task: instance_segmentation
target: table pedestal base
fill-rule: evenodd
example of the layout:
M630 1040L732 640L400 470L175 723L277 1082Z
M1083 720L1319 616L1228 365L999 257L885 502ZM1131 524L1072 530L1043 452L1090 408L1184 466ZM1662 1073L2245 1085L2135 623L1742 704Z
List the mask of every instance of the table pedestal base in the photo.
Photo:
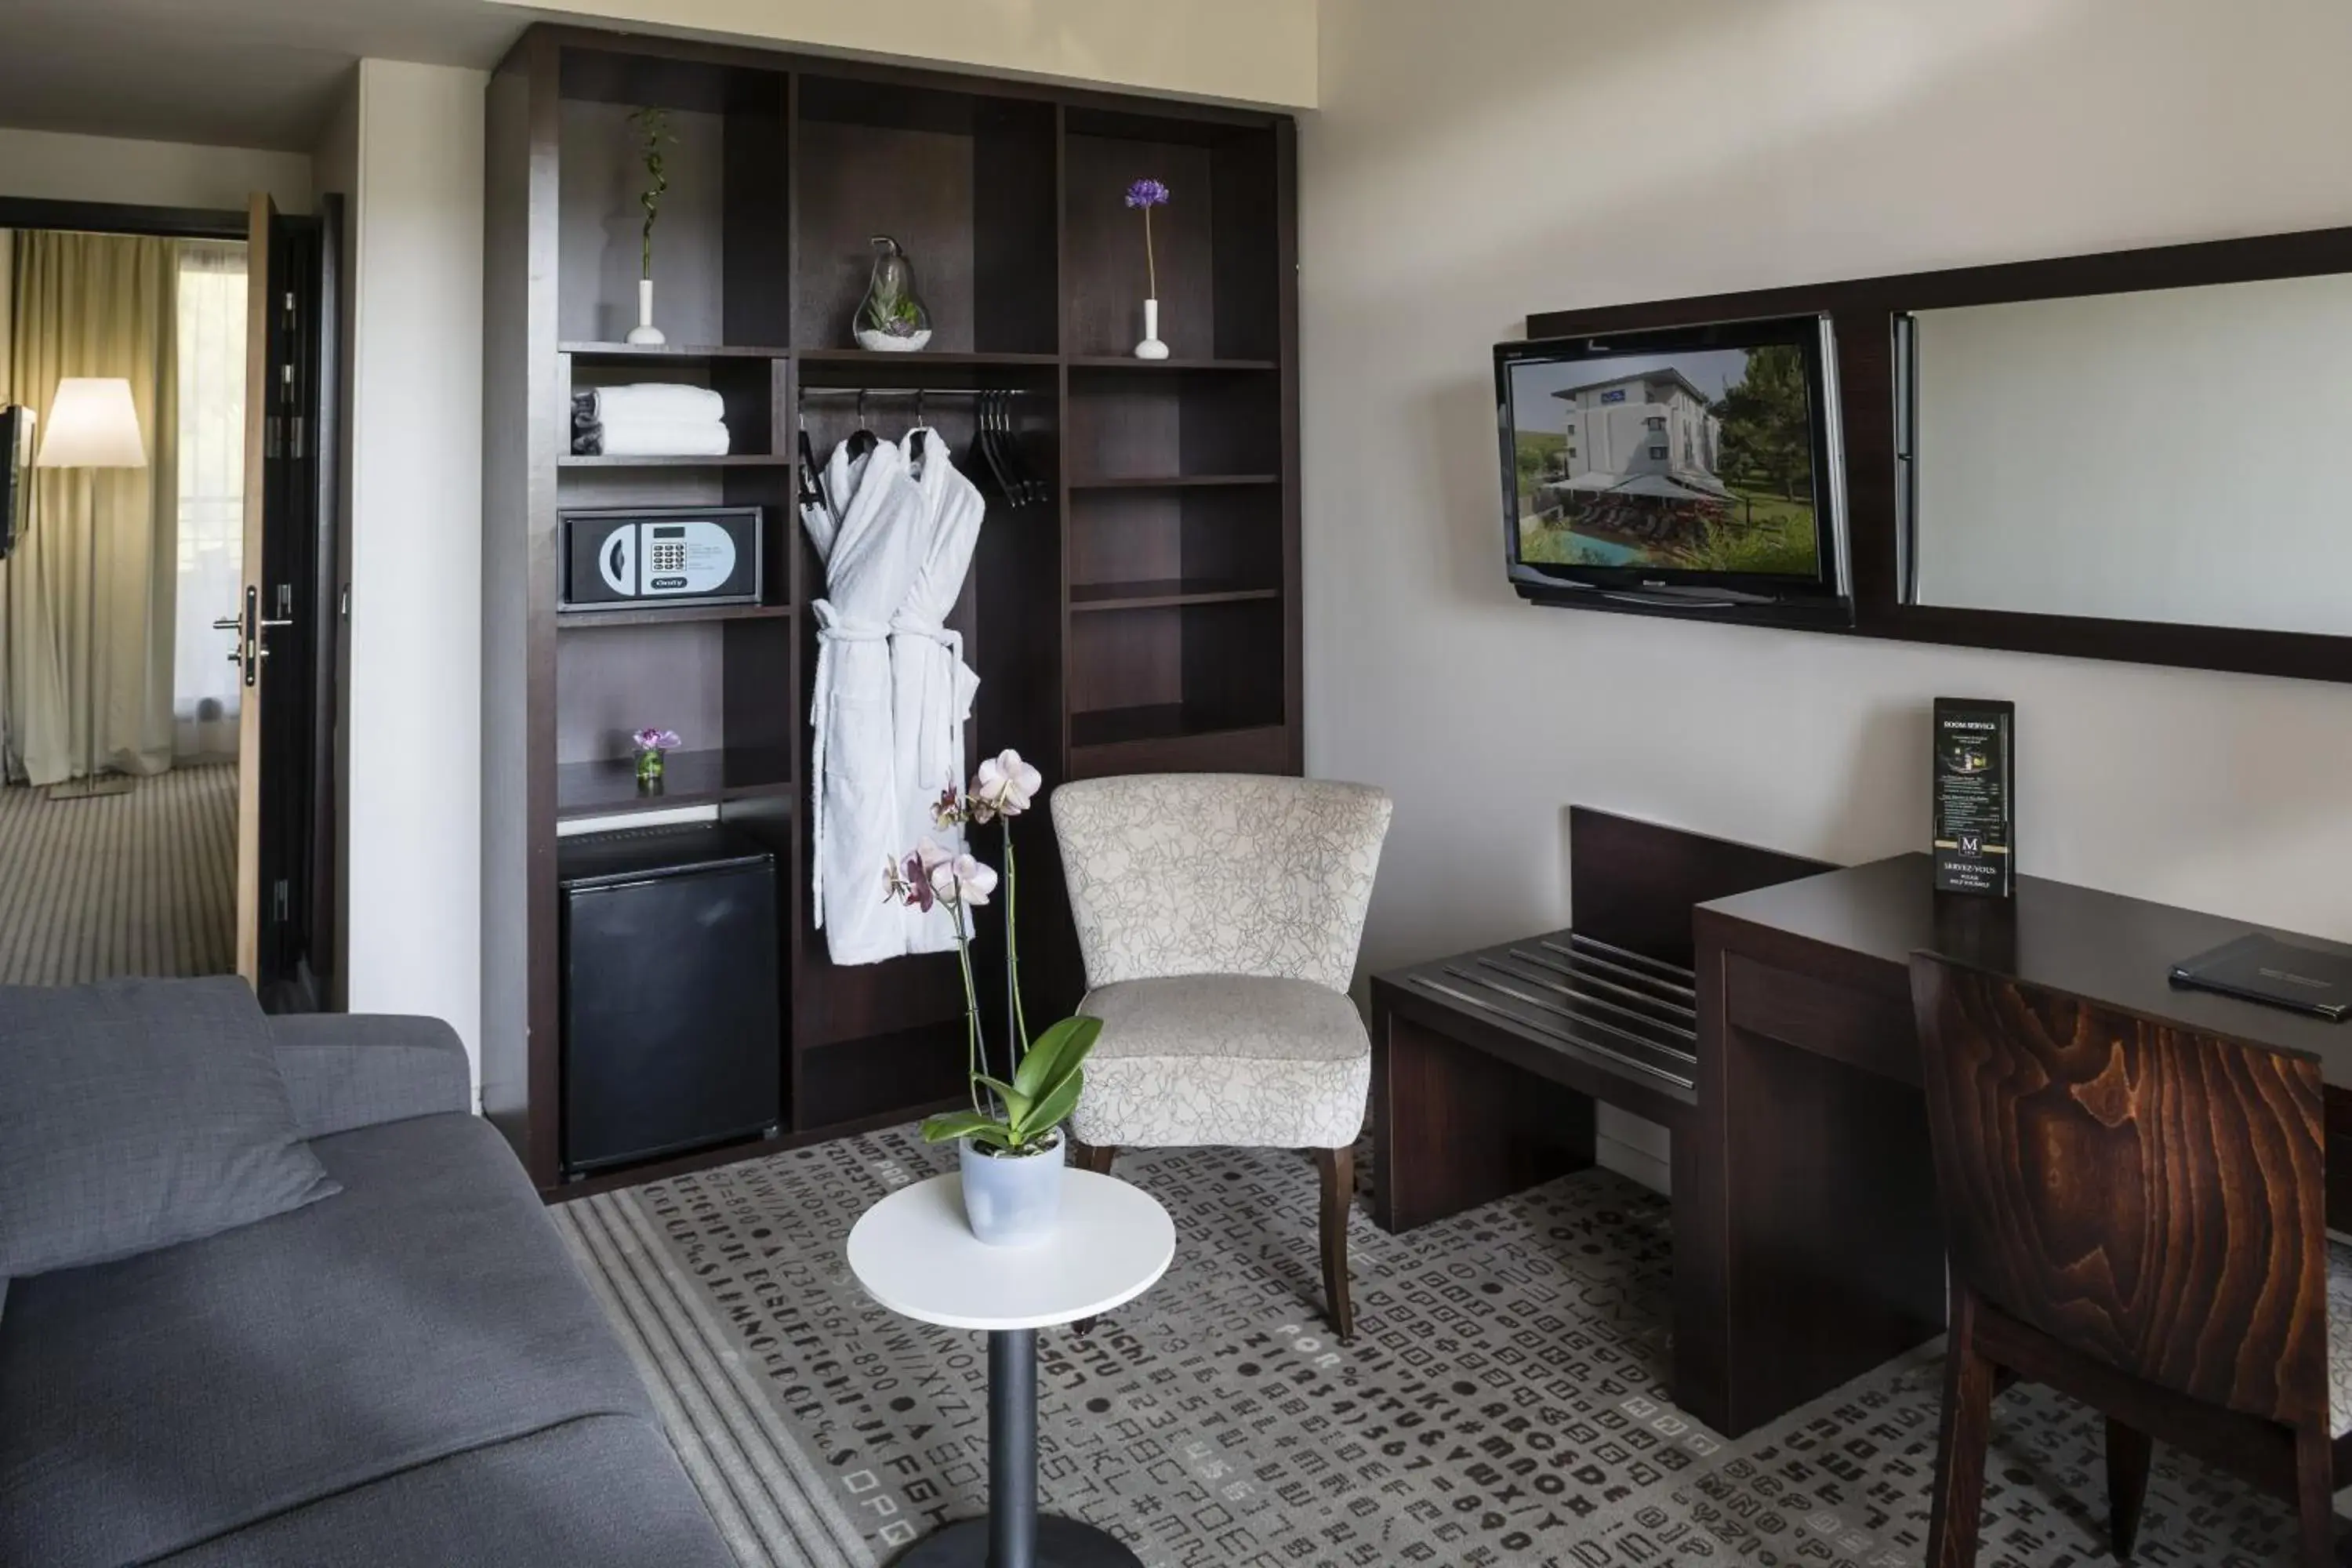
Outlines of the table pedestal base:
M1140 1558L1108 1533L1078 1521L1041 1515L1035 1519L1035 1549L1033 1560L1037 1568L1143 1568ZM953 1523L918 1542L895 1561L891 1568L992 1568L990 1552L990 1520L981 1519Z

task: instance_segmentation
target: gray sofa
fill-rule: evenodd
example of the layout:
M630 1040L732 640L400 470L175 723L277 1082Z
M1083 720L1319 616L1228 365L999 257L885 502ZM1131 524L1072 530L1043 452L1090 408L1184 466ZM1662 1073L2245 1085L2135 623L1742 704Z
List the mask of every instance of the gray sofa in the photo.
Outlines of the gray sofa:
M643 1387L511 1152L494 1129L470 1114L467 1062L456 1036L436 1020L309 1016L268 1023L299 1134L341 1191L285 1214L134 1257L14 1279L0 1308L0 1565L279 1564L340 1568L498 1564L501 1568L731 1568L732 1561L665 1436Z

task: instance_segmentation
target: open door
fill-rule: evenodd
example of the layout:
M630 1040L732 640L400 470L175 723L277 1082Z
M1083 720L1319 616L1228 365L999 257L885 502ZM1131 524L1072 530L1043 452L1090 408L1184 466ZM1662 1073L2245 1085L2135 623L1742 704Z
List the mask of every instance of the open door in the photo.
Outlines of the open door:
M240 686L236 860L236 967L271 1011L311 1011L326 1005L317 949L332 906L334 656L328 635L334 616L338 476L331 458L337 325L330 297L340 256L337 234L320 218L282 216L264 195L250 204L247 266L248 322L241 565L237 600L215 625L234 633Z
M260 854L263 773L263 715L268 653L267 633L284 622L265 616L263 591L269 436L279 405L278 389L271 385L272 305L278 292L271 265L277 212L268 195L255 195L249 205L247 258L248 321L241 576L238 603L216 626L236 632L241 687L237 780L236 914L237 973L258 989L262 913Z

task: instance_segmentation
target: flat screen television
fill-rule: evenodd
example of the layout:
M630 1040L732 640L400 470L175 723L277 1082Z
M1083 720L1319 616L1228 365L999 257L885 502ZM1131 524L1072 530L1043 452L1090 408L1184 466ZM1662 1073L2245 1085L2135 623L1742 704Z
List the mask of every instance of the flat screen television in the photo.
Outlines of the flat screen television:
M23 536L29 516L32 475L34 413L24 405L0 405L0 560L7 559Z
M1522 596L1542 604L1801 626L1852 625L1832 322L1823 315L1499 344L1494 355L1508 576Z

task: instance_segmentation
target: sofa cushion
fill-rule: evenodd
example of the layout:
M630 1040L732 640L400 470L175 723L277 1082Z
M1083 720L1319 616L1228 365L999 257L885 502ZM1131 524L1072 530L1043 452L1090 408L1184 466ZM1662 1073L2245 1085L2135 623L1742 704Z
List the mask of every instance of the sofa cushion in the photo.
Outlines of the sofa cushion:
M417 1465L587 1416L614 1415L654 1420L646 1393L510 1151L488 1124L447 1113L392 1122L318 1140L310 1147L344 1190L340 1197L177 1248L15 1282L0 1337L0 1563L115 1564L163 1554Z
M495 1564L499 1568L734 1568L734 1560L661 1434L634 1417L589 1417L411 1468L161 1560L164 1568L448 1568L454 1564Z
M1370 1086L1370 1039L1350 998L1311 981L1251 975L1205 974L1128 981L1094 988L1079 1011L1103 1020L1102 1032L1084 1068L1085 1084L1072 1123L1078 1140L1101 1146L1169 1147L1197 1144L1292 1148L1335 1148L1352 1144L1361 1130Z
M299 1138L264 1016L243 981L225 977L200 981L133 980L76 987L0 987L0 1274L22 1278L140 1254L280 1215L335 1193L334 1184Z

